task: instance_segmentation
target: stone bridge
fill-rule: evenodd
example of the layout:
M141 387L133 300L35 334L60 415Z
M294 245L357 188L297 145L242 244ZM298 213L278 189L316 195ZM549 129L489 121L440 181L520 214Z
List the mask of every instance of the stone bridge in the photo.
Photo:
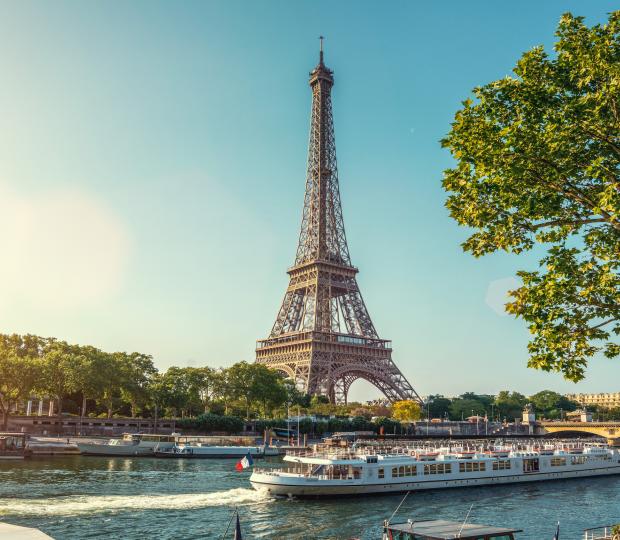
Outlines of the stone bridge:
M607 439L609 444L613 446L620 446L620 422L537 422L537 433L543 434L548 433L579 432L596 435Z

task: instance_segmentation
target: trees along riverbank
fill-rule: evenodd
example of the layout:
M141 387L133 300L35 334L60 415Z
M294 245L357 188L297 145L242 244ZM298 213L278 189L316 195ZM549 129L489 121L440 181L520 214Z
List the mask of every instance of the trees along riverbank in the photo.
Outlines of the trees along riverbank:
M312 429L324 432L355 430L379 430L382 425L386 434L400 429L400 423L410 423L424 416L460 420L473 415L485 415L490 419L511 421L519 417L525 404L532 402L540 418L561 418L565 413L576 409L578 405L559 394L546 390L528 397L517 392L503 391L495 395L483 395L469 392L453 398L437 395L429 396L427 404L421 409L416 403L406 401L389 406L382 402L335 405L322 396L308 396L300 392L277 372L259 364L240 362L226 368L172 366L163 372L155 368L151 355L135 352L106 352L95 347L72 344L60 340L30 335L0 335L0 411L4 430L11 411L24 412L26 399L49 398L55 401L55 413L102 417L125 416L186 418L188 426L195 425L197 429L232 432L242 419L266 419L273 425L289 413L334 418L316 423L302 420L300 430L305 433ZM597 411L602 420L620 420L620 410Z

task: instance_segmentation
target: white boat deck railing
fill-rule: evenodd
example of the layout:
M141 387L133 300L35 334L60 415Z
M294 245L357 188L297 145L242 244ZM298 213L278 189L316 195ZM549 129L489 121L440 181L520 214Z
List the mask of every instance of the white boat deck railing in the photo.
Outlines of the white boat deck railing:
M609 526L604 526L585 530L583 540L620 540L620 534L614 535L612 531L614 527L613 525L607 525Z
M302 471L296 468L283 468L279 469L271 468L264 468L254 467L254 473L272 476L289 476L302 478L322 480L358 480L362 477L359 473L349 474L332 473L324 474L314 474Z

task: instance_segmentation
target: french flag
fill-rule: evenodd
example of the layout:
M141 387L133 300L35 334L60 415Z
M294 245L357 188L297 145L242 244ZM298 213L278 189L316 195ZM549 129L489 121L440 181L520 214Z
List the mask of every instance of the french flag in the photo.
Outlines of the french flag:
M253 465L253 460L251 454L248 452L246 456L245 456L237 463L235 467L237 471L241 471L250 467Z

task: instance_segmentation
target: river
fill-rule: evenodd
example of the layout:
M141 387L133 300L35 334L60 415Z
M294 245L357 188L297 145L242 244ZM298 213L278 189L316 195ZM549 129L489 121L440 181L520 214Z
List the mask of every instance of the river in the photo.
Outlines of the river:
M292 500L268 498L251 489L248 482L249 472L235 472L235 460L166 460L151 458L76 457L35 458L21 462L0 462L0 520L15 524L38 527L57 540L96 538L132 540L161 539L220 538L236 505L240 512L245 539L347 539L354 536L367 540L380 538L382 520L389 516L400 502L402 495L344 498L328 500ZM580 539L583 528L620 521L620 476L507 486L471 488L410 494L397 516L401 518L438 518L462 520L473 503L470 521L525 529L518 539L552 540L557 520L561 522L562 540Z

